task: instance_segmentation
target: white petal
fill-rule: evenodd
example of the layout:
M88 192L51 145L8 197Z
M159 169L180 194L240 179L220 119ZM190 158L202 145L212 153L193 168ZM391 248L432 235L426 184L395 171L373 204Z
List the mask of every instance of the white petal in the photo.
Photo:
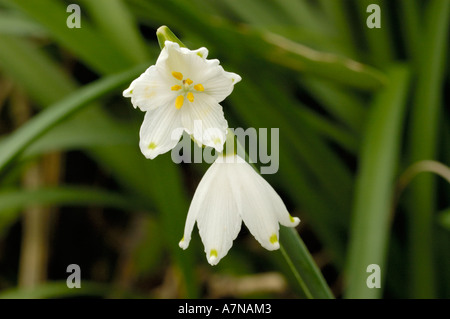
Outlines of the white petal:
M197 50L190 50L186 48L181 48L177 43L166 41L165 46L160 55L155 65L162 70L166 70L163 73L171 75L173 71L182 73L184 79L189 78L197 83L196 80L197 75L202 73L206 66L206 57L209 51L205 48L201 48Z
M252 234L263 247L269 250L275 250L279 248L279 227L277 215L274 211L270 198L267 193L267 189L265 185L266 181L247 163L229 164L235 166L233 170L230 169L228 176L231 181L235 180L236 185L233 188L233 194L238 200L238 204L239 212L245 224Z
M140 130L140 145L141 151L145 156L147 158L153 159L158 155L167 152L176 146L183 132L181 124L180 116L172 101L169 105L165 105L153 110L146 112L143 123Z
M240 81L241 77L237 74L230 72L224 71L223 67L219 65L219 60L207 60L208 66L202 73L197 81L203 85L204 89L204 93L211 96L219 103L225 99L233 91L234 85Z
M188 102L187 100L181 109L181 119L183 126L186 130L198 143L215 148L219 152L223 152L223 145L226 139L226 133L228 126L228 124L224 116L222 107L212 98L202 93L194 93L194 102Z
M265 197L269 199L272 206L273 211L281 225L289 227L295 227L300 223L300 219L297 217L292 217L289 213L283 201L278 194L268 182L267 182L260 176L264 183L264 188L266 189L265 193Z
M239 232L242 221L238 211L235 199L232 195L227 177L227 164L214 163L208 170L200 182L196 191L189 210L183 239L180 245L183 248L188 246L193 226L193 220L197 219L200 236L204 245L207 259L211 265L215 265L227 254Z
M134 107L138 107L143 111L152 110L166 104L171 100L176 97L176 93L171 90L172 82L168 80L166 76L161 73L156 66L151 66L138 78L131 83L130 87L123 92L124 97L131 97L131 101Z

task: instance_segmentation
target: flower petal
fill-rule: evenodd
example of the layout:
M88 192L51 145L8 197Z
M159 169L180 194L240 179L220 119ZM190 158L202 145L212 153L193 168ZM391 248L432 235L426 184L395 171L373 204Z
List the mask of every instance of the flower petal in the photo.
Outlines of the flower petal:
M226 72L223 67L219 65L219 60L207 60L208 68L203 71L197 82L202 84L204 88L204 93L212 97L219 103L225 99L229 95L230 95L234 88L234 85L240 81L241 77L237 74L230 72Z
M165 46L160 55L156 63L157 68L162 69L164 74L172 74L172 72L180 72L185 78L189 78L195 82L199 74L201 74L206 67L206 57L209 51L205 48L201 48L196 50L190 50L186 48L182 48L176 43L170 41L166 41Z
M155 109L166 104L177 95L171 89L172 82L169 81L155 66L151 66L135 80L131 83L130 87L123 92L124 97L131 97L131 101L134 107L138 107L143 111L147 111Z
M180 117L176 109L173 105L175 101L172 101L171 105L165 105L153 110L146 112L140 131L140 147L141 151L145 156L147 158L153 159L158 155L167 152L176 146L183 132Z
M251 233L263 247L269 250L275 250L279 248L279 226L277 216L273 210L271 199L267 194L266 181L247 163L238 163L236 158L236 164L227 164L235 166L233 170L229 170L228 179L240 181L232 190L234 195L237 199L239 212L244 222Z
M274 190L272 186L261 177L264 181L265 195L270 201L273 211L277 218L280 224L287 227L296 227L300 223L300 219L297 217L292 217L289 213L283 201L276 191Z
M189 210L185 228L184 238L180 244L182 247L187 247L193 227L193 219L196 218L200 236L204 245L206 256L208 261L211 265L215 265L227 254L239 232L242 223L242 219L238 213L236 202L229 187L233 187L227 181L227 168L225 164L213 163L200 182L195 193Z
M215 148L219 152L223 152L223 145L226 139L226 135L228 124L224 116L222 106L217 103L213 98L201 93L194 94L194 101L184 106L181 110L181 119L183 126L186 130L198 143Z

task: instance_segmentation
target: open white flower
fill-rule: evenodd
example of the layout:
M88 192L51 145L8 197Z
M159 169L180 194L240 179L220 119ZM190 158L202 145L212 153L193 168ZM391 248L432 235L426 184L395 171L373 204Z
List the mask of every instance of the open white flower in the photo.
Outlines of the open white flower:
M184 129L200 144L213 147L218 151L222 151L228 125L223 113L222 107L219 103L225 99L232 91L235 84L242 79L238 74L224 71L218 59L207 60L208 51L205 47L195 50L180 47L177 43L165 40L165 45L160 54L155 65L151 66L138 78L131 83L130 87L123 92L124 97L131 97L131 101L134 107L146 112L140 132L140 147L142 152L146 157L151 159L172 149L178 142ZM194 125L194 121L201 121L200 132Z
M216 265L227 253L232 246L233 241L240 231L242 220L253 235L262 246L269 250L275 250L279 248L279 223L284 226L295 227L300 222L299 218L290 215L280 197L275 191L250 165L237 155L219 156L206 172L199 184L195 193L189 209L185 226L183 238L178 245L184 249L188 247L195 222L197 222L201 239L204 245L207 259L211 265Z

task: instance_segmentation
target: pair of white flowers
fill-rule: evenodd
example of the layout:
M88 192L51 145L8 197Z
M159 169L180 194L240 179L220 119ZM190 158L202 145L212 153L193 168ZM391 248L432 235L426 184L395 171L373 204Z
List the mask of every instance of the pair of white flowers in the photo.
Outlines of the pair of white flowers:
M134 107L146 112L140 131L140 149L145 156L151 159L174 148L185 130L197 143L212 147L221 153L226 139L228 125L220 103L232 92L234 85L242 79L239 75L224 70L217 59L207 60L208 51L205 47L194 51L181 47L175 43L167 40L155 65L151 66L124 91L123 95L130 98ZM263 247L269 250L279 249L279 223L285 226L295 227L300 220L291 216L277 193L250 165L237 155L224 153L211 165L198 185L188 212L183 238L179 244L184 250L188 247L194 225L197 222L207 259L211 265L215 265L227 254L239 232L243 221L254 236ZM201 121L202 125L193 125L197 121Z

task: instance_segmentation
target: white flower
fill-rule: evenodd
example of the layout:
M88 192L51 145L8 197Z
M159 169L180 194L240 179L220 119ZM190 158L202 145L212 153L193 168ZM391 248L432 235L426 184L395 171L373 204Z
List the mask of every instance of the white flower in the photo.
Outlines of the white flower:
M181 47L176 43L167 40L155 65L151 66L138 78L131 83L130 87L123 92L124 97L131 97L131 101L134 107L146 112L140 131L140 147L142 152L146 157L151 159L174 148L181 136L184 128L199 144L214 147L218 152L222 151L228 125L223 113L222 107L219 103L225 99L232 91L235 84L242 79L238 74L224 71L218 59L207 60L208 49L204 48L193 50ZM202 125L200 130L194 127L194 121L201 121Z
M185 226L183 238L178 245L184 249L188 247L195 222L197 222L201 239L204 245L207 259L211 265L216 265L227 253L240 230L242 221L261 245L268 250L275 250L279 248L279 223L284 226L295 227L300 222L299 218L292 217L287 210L281 198L269 184L247 163L240 157L236 155L219 156L207 171L199 184L195 193L189 209Z

